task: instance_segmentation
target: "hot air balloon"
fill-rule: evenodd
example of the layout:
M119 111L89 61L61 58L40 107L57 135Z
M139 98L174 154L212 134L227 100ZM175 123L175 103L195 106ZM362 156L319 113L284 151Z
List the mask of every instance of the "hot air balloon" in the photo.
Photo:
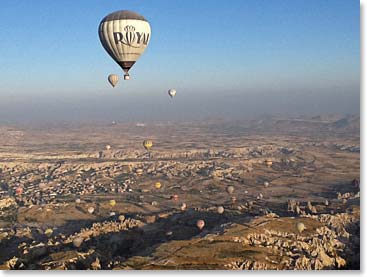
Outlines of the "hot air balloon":
M124 79L129 80L129 71L144 51L148 45L151 37L151 30L149 22L142 16L134 12L123 10L121 11L117 11L110 14L103 18L99 26L99 37L102 45L107 52L123 70L125 72Z
M227 187L227 191L230 195L231 194L234 192L234 187L231 185Z
M53 234L53 230L49 228L45 230L44 234L48 237L49 237Z
M155 186L156 189L160 189L161 187L161 183L159 182L158 181L155 185Z
M204 220L198 220L196 224L196 226L200 229L198 230L202 230L204 228L205 224Z
M125 220L125 216L123 215L121 215L117 218L122 222Z
M187 204L186 203L182 203L181 208L180 206L181 211L185 211L187 207Z
M301 222L298 222L296 225L297 230L300 234L301 233L306 229L305 225Z
M174 89L169 89L168 92L169 95L172 99L176 94L176 90Z
M143 145L146 150L149 151L152 146L153 146L153 142L150 140L144 140Z
M94 208L93 207L89 207L88 209L88 213L93 214L94 210Z
M109 203L111 207L112 205L112 207L116 205L116 201L114 200L110 200Z
M219 214L223 214L224 212L224 207L223 206L219 206L217 209L217 211Z
M111 148L111 146L109 145L107 145L105 146L106 150L110 150Z
M109 83L113 86L111 87L115 87L119 80L119 79L118 75L114 74L110 74L108 77L108 79Z
M21 195L23 192L23 188L21 187L17 187L16 189L16 193L17 195Z

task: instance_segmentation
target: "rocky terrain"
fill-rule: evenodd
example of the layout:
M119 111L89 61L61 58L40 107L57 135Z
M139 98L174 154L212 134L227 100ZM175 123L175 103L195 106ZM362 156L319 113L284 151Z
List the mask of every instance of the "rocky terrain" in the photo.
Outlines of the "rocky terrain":
M266 119L253 121L211 121L205 122L117 124L105 126L1 126L0 167L0 262L2 269L246 269L283 269L315 270L322 269L359 269L360 237L360 204L359 179L360 171L359 117L329 118ZM153 148L147 152L141 145L146 137L154 141ZM198 224L202 219L204 226Z

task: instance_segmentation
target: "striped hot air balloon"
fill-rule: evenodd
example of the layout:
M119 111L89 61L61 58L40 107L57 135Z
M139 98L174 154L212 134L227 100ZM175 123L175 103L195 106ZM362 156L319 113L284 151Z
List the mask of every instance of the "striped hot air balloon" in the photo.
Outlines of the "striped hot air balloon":
M112 58L118 63L125 73L124 77L125 81L129 79L129 71L145 50L149 43L151 36L151 30L149 22L142 16L134 12L123 10L114 12L106 16L101 22L99 26L99 37L103 47Z

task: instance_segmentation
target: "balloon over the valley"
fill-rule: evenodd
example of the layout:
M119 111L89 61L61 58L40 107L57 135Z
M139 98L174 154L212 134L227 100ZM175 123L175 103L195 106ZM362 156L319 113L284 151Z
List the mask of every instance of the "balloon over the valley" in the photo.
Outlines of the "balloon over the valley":
M150 140L144 140L143 143L144 148L145 148L148 152L153 145L153 142Z
M305 223L299 222L296 224L297 231L300 233L302 233L306 228L304 224Z
M121 11L117 11L110 14L103 18L99 26L99 37L102 45L107 52L123 70L125 72L124 79L129 80L129 71L145 50L149 43L151 36L151 30L149 22L142 16L134 12L123 10Z
M119 79L118 75L114 74L110 74L108 77L108 79L109 83L113 86L111 87L115 87L117 84L119 80Z
M204 228L205 224L204 220L198 220L196 224L196 225L200 231L201 230Z

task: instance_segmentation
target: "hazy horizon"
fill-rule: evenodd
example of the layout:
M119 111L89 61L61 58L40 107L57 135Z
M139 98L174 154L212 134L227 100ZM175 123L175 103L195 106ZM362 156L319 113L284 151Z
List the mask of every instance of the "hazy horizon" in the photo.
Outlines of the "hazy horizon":
M174 1L158 0L153 2L119 1L78 1L67 5L63 2L53 2L42 0L35 2L21 1L3 1L0 15L3 20L0 49L2 55L0 83L0 122L92 121L164 119L179 120L212 117L254 117L265 114L314 115L335 113L344 114L358 114L360 110L360 41L359 2L341 0L327 1L250 1L234 0L224 6L211 1ZM122 72L118 65L106 54L99 41L97 31L100 20L110 12L122 9L133 10L145 16L152 25L152 36L148 48L130 72L131 81L121 81L115 89L111 88L107 81L108 74L117 73L122 80ZM171 88L178 89L175 99L169 99L166 91Z

